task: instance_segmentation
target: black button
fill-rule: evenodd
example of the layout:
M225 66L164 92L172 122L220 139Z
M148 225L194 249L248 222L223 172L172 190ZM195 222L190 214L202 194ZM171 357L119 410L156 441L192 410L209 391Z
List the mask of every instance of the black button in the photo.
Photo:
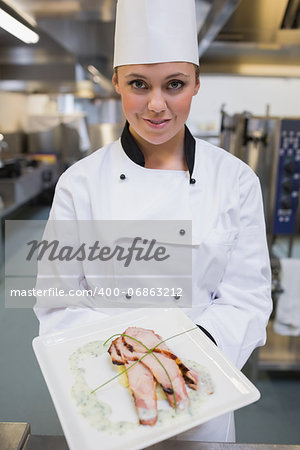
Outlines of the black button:
M292 208L292 199L290 197L286 196L282 198L280 202L280 207L283 209L287 210Z
M292 175L293 174L296 172L296 164L294 160L289 160L285 162L283 168L285 172Z
M124 180L126 178L125 174L121 174L120 177L121 180Z
M181 296L177 295L175 296L174 297L175 300L180 300Z
M127 293L125 297L127 298L125 299L130 299L133 297L131 295Z
M185 235L186 231L183 229L182 228L179 232L181 236L182 234L182 236Z
M190 184L195 184L196 182L197 181L193 178L190 179Z
M285 193L291 193L293 191L294 187L294 182L292 178L284 178L282 182L282 187Z

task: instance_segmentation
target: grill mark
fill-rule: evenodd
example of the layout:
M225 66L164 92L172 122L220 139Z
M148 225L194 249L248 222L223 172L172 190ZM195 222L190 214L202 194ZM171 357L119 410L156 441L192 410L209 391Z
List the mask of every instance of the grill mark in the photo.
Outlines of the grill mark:
M115 365L124 365L124 362L121 354L116 344L116 340L112 342L108 350L109 355L110 354L112 362ZM117 353L115 354L117 355L113 355L113 352ZM121 361L117 359L117 357L121 359Z
M177 359L176 355L173 354L169 352L168 353L166 352L160 352L166 354L166 356L167 356L171 359L176 361Z
M112 360L112 362L114 365L118 365L119 366L124 365L124 362L120 362L116 360Z
M169 388L162 386L163 391L167 394L174 394L173 389L171 388Z
M133 346L125 341L124 336L122 336L122 341L125 346L126 346L129 351L133 353L134 351L134 350Z
M121 353L118 347L114 344L115 349L117 354L118 354L119 357L122 357Z
M183 377L187 385L191 388L195 390L197 390L197 386L189 377L184 374L183 373Z
M176 360L177 364L182 372L182 373L184 377L186 373L189 372L189 369L182 363Z

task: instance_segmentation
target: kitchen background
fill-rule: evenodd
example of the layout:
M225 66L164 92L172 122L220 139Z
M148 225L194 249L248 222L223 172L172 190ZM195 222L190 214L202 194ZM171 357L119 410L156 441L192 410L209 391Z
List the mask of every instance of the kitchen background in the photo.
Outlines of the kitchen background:
M244 442L299 444L300 402L300 238L299 180L300 176L300 0L196 0L201 74L201 89L193 101L188 124L194 135L222 146L247 162L257 172L262 184L270 250L272 259L274 311L268 329L268 341L265 347L253 355L244 371L262 392L262 400L237 412L237 441ZM0 218L3 227L5 219L47 219L57 176L67 167L106 143L119 137L124 123L120 100L111 86L114 23L116 0L24 0L0 1ZM32 311L5 308L3 270L2 266L0 332L0 422L29 422L33 434L63 434L44 381L31 348L31 341L38 333L38 324ZM7 19L6 13L34 32L25 42L6 31ZM287 134L291 142L285 147L283 140ZM0 245L3 256L3 228Z

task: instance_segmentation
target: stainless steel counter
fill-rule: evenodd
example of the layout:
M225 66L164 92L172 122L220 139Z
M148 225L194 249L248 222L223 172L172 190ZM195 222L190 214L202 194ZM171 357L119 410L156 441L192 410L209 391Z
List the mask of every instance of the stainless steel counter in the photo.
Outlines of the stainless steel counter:
M27 423L3 422L0 422L0 450L24 450L26 442L30 434L30 425Z
M0 265L3 266L4 253L3 248L3 235L2 224L4 223L4 219L7 218L14 213L22 206L26 204L31 200L35 198L45 190L55 185L60 173L60 168L58 163L52 164L46 164L42 163L39 167L26 169L20 177L12 178L4 178L0 179L0 196L2 199L3 207L0 211ZM1 272L0 272L0 279L5 275Z
M0 423L0 450L70 450L63 436L42 436L30 434L30 425L26 423ZM168 440L149 447L148 450L300 450L300 445L287 445L265 444L228 443L212 443L185 441ZM98 447L101 448L101 442ZM122 448L121 442L119 447Z
M36 168L28 168L20 177L12 178L4 178L0 179L0 195L4 204L3 208L0 212L0 218L6 216L41 193L45 187L53 186L57 181L59 174L59 168L57 163L53 164L42 164Z
M300 446L296 445L283 445L261 444L252 444L230 443L210 443L186 441L165 441L150 447L147 447L147 450L300 450ZM64 438L65 437L51 436L30 436L27 444L24 450L68 450L68 447ZM120 449L122 448L122 444L120 442ZM99 448L101 448L101 443L99 443Z

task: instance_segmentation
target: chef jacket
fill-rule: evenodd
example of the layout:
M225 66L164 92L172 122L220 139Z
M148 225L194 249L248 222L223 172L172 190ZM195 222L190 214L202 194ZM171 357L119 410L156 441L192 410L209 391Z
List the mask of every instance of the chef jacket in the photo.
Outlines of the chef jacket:
M191 220L193 233L192 244L192 306L183 310L195 323L203 327L214 340L223 353L240 369L255 348L265 343L267 322L271 311L270 278L270 269L260 184L256 175L246 164L224 150L199 139L195 139L185 126L185 157L189 171L152 169L146 168L143 155L130 133L128 122L120 139L102 148L71 166L60 178L57 184L49 220ZM85 298L81 307L51 308L51 300L41 296L37 300L35 311L40 321L40 334L55 331L121 312L115 309L96 309L92 298ZM234 440L233 414L226 414L177 437L194 440L229 441ZM89 289L89 275L79 272L72 282L74 288ZM50 281L38 276L36 289L44 289Z

